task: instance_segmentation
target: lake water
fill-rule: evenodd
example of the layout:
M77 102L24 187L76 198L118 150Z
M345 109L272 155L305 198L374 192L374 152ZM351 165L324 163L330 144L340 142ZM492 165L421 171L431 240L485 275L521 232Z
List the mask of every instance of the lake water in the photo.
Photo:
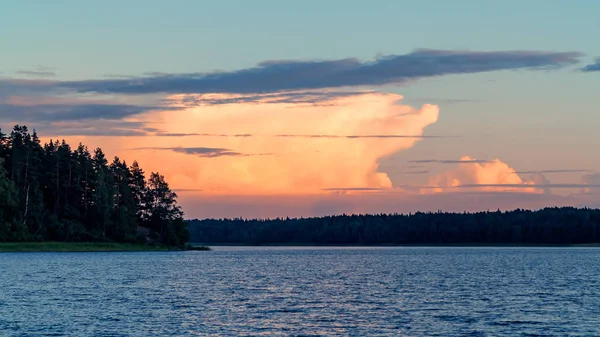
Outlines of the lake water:
M260 336L600 336L600 248L327 248L259 247L216 247L215 251L110 253L0 253L0 336Z

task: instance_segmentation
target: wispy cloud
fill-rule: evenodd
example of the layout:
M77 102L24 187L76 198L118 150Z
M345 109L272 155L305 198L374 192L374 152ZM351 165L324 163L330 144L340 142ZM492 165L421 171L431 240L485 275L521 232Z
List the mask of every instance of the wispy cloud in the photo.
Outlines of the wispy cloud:
M548 184L467 184L452 186L452 188L477 188L496 187L515 188L520 189L543 188L553 188L551 189L560 188L564 188L568 189L573 188L579 188L600 187L600 184L591 184L569 183L561 183L563 184L555 183L550 183ZM427 186L422 188L436 188Z
M424 160L417 160L407 161L410 163L415 163L428 164L432 163L439 164L476 164L489 163L493 161L488 160L469 159L461 160L446 160L430 159L426 159Z
M337 88L363 86L376 86L392 84L400 84L420 78L456 74L463 74L515 69L556 69L578 63L582 54L577 52L509 51L495 51L487 52L420 49L404 55L392 55L365 62L352 58L333 60L301 61L265 61L252 68L226 72L171 74L159 74L133 79L116 79L73 81L59 82L59 86L83 92L134 94L167 93L175 94L198 93L267 93L328 88Z
M240 94L236 95L230 94L225 95L221 94L188 94L178 95L165 100L165 104L172 105L189 107L231 104L245 103L268 104L313 104L320 105L327 104L334 99L346 97L363 95L371 93L370 91L313 91L299 91L270 93L252 94Z
M391 135L387 134L369 135L317 135L319 134L311 135L306 135L284 134L276 135L274 137L289 138L342 138L351 139L372 138L376 138L380 139L385 138L405 138L412 139L435 138L447 138L453 136L436 136L430 135L432 136L420 135Z
M57 75L54 67L42 66L38 66L33 69L28 69L20 70L16 71L17 74L22 75L34 77L53 77Z
M273 155L270 153L250 154L237 152L233 150L224 148L200 147L144 147L133 149L136 150L165 150L183 154L192 155L204 158L212 158L228 156L256 156Z
M466 103L471 103L478 102L478 100L476 99L456 99L446 98L424 97L420 98L416 97L418 98L412 98L407 101L409 103L424 103L440 105L448 105Z
M600 57L597 57L594 63L584 66L586 67L581 68L581 71L586 72L593 72L600 71Z
M26 70L20 70L15 73L22 75L38 77L52 77L56 76L56 73L52 71L46 71Z
M0 119L9 120L17 118L23 122L84 120L113 119L120 119L146 112L157 110L176 110L179 108L170 108L154 106L144 106L117 104L88 104L84 103L78 104L50 104L28 105L0 104Z
M387 190L387 189L380 188L376 188L356 187L347 187L345 188L325 188L321 190L326 191L337 191L341 192L346 191L380 191Z
M154 136L165 137L188 137L192 136L197 137L252 137L255 135L249 134L225 134L203 133L176 133L162 132L158 131Z
M400 174L427 174L430 172L427 170L417 170L415 171L410 171L400 172Z
M552 170L541 170L523 171L519 171L509 172L506 174L535 174L539 173L543 174L562 173L582 173L591 172L591 170L579 169L556 169Z
M372 138L383 139L388 138L392 139L399 138L415 139L432 138L450 138L455 136L420 135L391 135L387 134L369 135L330 135L310 134L306 135L292 134L279 134L275 135L257 134L222 134L200 133L170 133L158 132L154 135L164 137L186 137L190 136L201 137L265 137L288 138L298 138L341 139L357 139Z

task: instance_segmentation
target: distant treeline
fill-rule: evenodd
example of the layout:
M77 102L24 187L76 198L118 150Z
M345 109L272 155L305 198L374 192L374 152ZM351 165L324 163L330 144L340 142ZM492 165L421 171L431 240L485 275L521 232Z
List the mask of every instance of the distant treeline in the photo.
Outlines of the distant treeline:
M262 220L250 220L236 219L218 220L210 219L189 221L192 242L254 245L267 244L341 244L364 245L389 244L571 244L600 243L600 210L565 207L563 208L548 208L536 211L523 210L470 213L432 213L361 215L347 215L310 218Z
M101 149L97 148L91 154L81 142L74 150L64 141L51 141L42 145L35 131L31 134L25 126L16 126L8 136L0 132L0 241L105 241L124 242L147 241L170 245L183 245L190 237L180 208L175 201L177 197L160 174L152 172L147 180L144 172L135 161L129 166L116 156L110 164Z

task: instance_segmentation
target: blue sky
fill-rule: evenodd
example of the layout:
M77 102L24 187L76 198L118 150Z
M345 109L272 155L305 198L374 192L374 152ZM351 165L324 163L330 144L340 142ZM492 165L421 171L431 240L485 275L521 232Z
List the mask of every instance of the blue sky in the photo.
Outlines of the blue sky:
M3 43L3 70L7 71L43 65L53 66L63 78L82 78L116 73L134 75L149 71L184 72L246 68L266 59L303 59L356 57L362 59L371 59L378 54L401 54L417 48L495 50L525 49L538 50L577 50L593 55L600 55L600 46L592 40L598 34L597 15L600 3L593 0L561 1L516 1L486 2L465 0L451 1L266 1L156 1L74 1L66 0L49 2L23 1L5 1L0 17L0 36Z
M559 1L505 1L489 2L465 0L449 1L312 1L232 1L154 1L15 1L3 1L0 17L1 64L0 77L11 92L24 97L15 84L15 79L67 81L73 90L93 80L107 80L126 75L231 72L251 68L264 61L275 60L307 61L355 58L360 62L370 62L381 56L409 54L419 48L442 50L486 52L523 50L543 52L582 52L578 63L551 70L532 70L510 67L506 70L425 77L401 83L393 81L382 86L359 85L357 90L374 89L378 91L403 95L403 103L417 108L426 103L439 105L439 119L424 129L424 135L456 136L452 138L424 140L378 159L380 171L387 171L394 185L427 184L432 181L429 175L407 175L401 173L410 161L426 159L457 159L465 155L483 159L499 159L518 171L562 169L600 171L600 156L595 156L600 140L597 136L600 120L597 92L600 87L600 72L584 73L578 70L600 56L598 13L600 2L593 0ZM119 91L100 95L95 92L77 95L77 99L99 99L128 104L138 99ZM552 183L579 183L584 179L580 171L548 176ZM0 123L17 122L8 109ZM442 171L445 167L427 167L431 174ZM101 82L104 90L115 84Z

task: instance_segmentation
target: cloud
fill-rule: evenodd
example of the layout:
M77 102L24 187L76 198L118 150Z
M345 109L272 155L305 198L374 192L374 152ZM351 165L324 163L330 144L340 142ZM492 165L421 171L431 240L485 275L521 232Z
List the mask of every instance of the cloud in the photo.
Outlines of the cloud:
M175 108L170 108L154 106L143 106L119 104L83 104L50 104L28 105L0 104L0 119L11 121L17 119L21 122L71 121L80 120L119 119L155 110L171 110Z
M450 138L451 136L421 135L388 135L390 134L382 135L327 135L311 134L307 135L287 134L270 135L260 134L221 134L199 133L173 133L157 132L154 136L167 137L188 137L192 136L199 137L266 137L285 138L330 139L352 139L375 138L385 139L388 138L392 139L395 138L411 138L415 139L434 138Z
M415 108L397 103L403 97L397 94L371 93L370 94L335 98L330 105L318 106L287 103L257 105L249 103L237 103L186 108L174 113L167 111L156 111L142 115L144 120L151 121L161 127L156 135L168 135L172 137L119 137L84 140L90 147L101 146L105 151L130 161L135 159L148 171L159 171L166 176L173 188L201 189L210 194L246 194L261 195L284 194L323 194L325 188L392 188L390 177L384 172L379 172L379 160L392 154L409 148L420 141L426 127L437 121L439 111L437 106L427 105ZM334 138L277 137L275 135L330 135ZM376 138L377 135L410 135L415 137ZM140 148L155 148L155 151L141 151ZM369 136L364 138L346 138L361 135Z
M463 156L459 161L456 169L443 172L430 178L427 188L421 188L422 193L435 193L447 191L456 188L476 188L481 190L494 191L522 191L538 193L548 192L537 187L541 186L531 186L537 182L546 183L547 181L543 175L539 174L535 177L535 181L524 180L518 174L508 174L516 171L505 163L497 159L490 161L481 162L467 156Z
M92 123L88 121L63 121L35 123L31 126L37 130L39 134L49 137L81 136L104 137L144 137L155 130L146 126L146 122L134 121L112 120L97 120Z
M482 160L472 159L468 157L464 157L459 160L441 160L433 159L417 160L409 161L407 162L414 163L420 163L424 164L428 163L443 164L482 164L491 162L493 161L486 160ZM511 172L509 173L513 173L515 172Z
M586 174L582 176L581 181L582 184L581 189L581 194L594 194L599 192L600 190L597 188L600 187L600 173L589 173L591 174Z
M432 104L443 105L449 105L465 103L472 103L480 101L476 99L462 99L440 98L430 97L428 98L411 98L410 101L412 103L424 103L424 102Z
M354 96L371 93L367 91L313 91L295 91L255 94L248 95L238 94L217 94L213 93L209 94L184 94L171 96L165 103L171 105L188 107L246 103L265 104L279 104L283 103L298 104L326 104L333 99L337 98Z
M430 172L427 170L420 170L418 171L409 171L401 172L401 174L427 174Z
M316 134L310 135L303 135L283 134L280 135L275 135L275 137L288 138L345 138L350 139L373 138L378 138L382 139L389 138L413 138L417 139L430 138L448 138L444 136L435 136L429 135L431 136L419 135L320 135Z
M218 195L189 191L179 200L188 218L232 218L236 217L251 218L264 218L322 216L337 214L344 214L413 213L419 211L428 212L445 211L452 212L475 211L525 209L538 209L546 207L565 206L576 206L582 203L580 199L549 194L538 194L514 192L487 192L467 193L463 192L427 194L423 195L399 193L387 193L383 191L379 193L329 193L321 195L276 195L259 197L239 195Z
M198 137L253 137L253 135L251 134L221 134L199 133L174 133L164 132L158 131L160 132L156 132L155 136L164 137L187 137L191 136Z
M190 155L194 155L203 158L213 158L227 156L254 156L271 155L267 153L253 154L248 154L244 153L236 152L230 149L221 148L201 147L170 147L165 148L157 147L143 147L141 148L136 148L136 150L169 150L174 152L179 153Z
M387 85L392 84L402 84L412 80L429 77L456 74L465 74L504 70L525 69L555 69L578 63L582 54L575 52L513 51L495 51L487 52L420 49L404 55L392 55L365 62L352 58L333 60L301 61L265 61L252 68L226 72L174 74L159 74L133 79L115 79L72 81L58 82L58 86L81 92L136 94L164 93L171 94L209 93L236 93L240 94L267 93L316 89ZM233 101L241 98L232 96Z
M586 72L591 72L600 71L600 57L598 57L597 59L596 57L595 63L590 64L582 68L581 67L581 71Z
M534 174L539 173L543 174L562 173L581 173L590 172L590 170L580 169L556 169L552 170L544 170L524 171L517 171L507 173L509 174Z
M41 77L52 77L56 76L56 73L52 71L31 70L20 70L15 73L28 76Z
M569 189L587 187L600 187L600 184L589 184L567 183L560 183L538 184L532 183L530 184L466 184L454 186L452 187L461 188L476 188L495 187L510 188L521 189L542 188L565 188Z
M57 81L35 79L0 79L0 103L2 103L8 98L12 96L24 96L33 95L37 96L54 95L63 93L72 92L72 89L56 87Z
M385 189L378 188L352 187L348 187L344 188L325 188L321 190L328 191L380 191Z
M54 72L55 68L53 67L42 66L38 66L33 69L25 70L19 70L15 73L22 75L36 77L52 77L56 76L56 73Z

